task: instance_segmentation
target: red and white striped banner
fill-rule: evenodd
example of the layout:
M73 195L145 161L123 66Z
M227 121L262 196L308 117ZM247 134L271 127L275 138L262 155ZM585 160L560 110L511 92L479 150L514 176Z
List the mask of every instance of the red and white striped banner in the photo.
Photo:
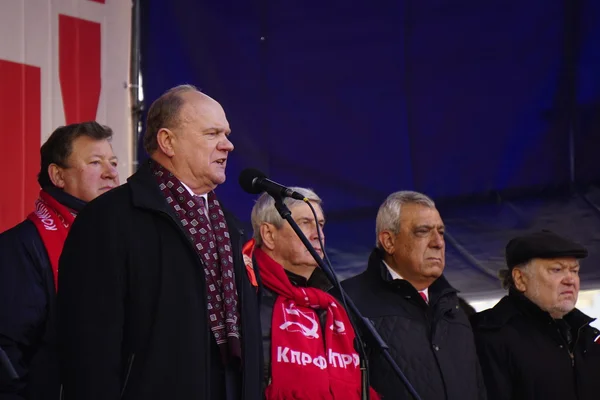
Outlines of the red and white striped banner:
M132 173L132 139L130 104L128 84L129 78L132 1L122 0L1 0L0 5L0 142L3 148L0 163L3 179L0 191L0 232L18 223L33 209L38 190L36 176L39 170L39 147L55 128L61 125L90 120L96 120L111 127L114 131L113 148L119 159L119 171L122 181Z

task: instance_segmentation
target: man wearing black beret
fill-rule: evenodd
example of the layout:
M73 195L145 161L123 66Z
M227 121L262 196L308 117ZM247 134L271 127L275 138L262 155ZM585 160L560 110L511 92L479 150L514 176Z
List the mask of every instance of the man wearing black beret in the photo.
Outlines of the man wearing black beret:
M552 232L546 230L514 238L506 245L506 261L508 269L502 270L499 275L508 294L493 308L474 315L471 320L474 331L478 354L490 400L547 400L551 399L572 400L600 399L600 344L595 342L600 332L589 325L594 320L575 308L580 287L579 270L579 260L586 257L588 253L584 247Z

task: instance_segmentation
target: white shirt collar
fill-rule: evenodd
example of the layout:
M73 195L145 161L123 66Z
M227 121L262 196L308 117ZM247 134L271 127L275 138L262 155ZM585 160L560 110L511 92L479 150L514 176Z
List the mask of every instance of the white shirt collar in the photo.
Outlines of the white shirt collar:
M190 194L190 195L195 196L199 196L204 198L205 202L205 204L208 204L208 194L197 195L192 191L190 187L185 184L186 183L181 182L181 183L184 187Z
M387 268L393 280L399 279L397 280L403 280L402 276L394 270L384 261L383 262L384 264ZM423 293L424 293L427 299L428 302L429 300L428 288L425 289L418 292Z

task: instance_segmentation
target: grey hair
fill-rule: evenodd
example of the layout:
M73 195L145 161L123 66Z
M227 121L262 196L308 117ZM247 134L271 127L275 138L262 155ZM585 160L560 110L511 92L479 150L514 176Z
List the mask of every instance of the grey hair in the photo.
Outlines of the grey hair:
M255 239L257 248L258 247L262 246L263 242L260 232L260 226L264 223L268 223L273 224L278 230L282 226L284 221L279 214L275 207L275 200L267 193L263 193L256 201L251 213L251 220L253 231L253 238ZM311 189L299 187L289 187L292 191L296 191L312 202L317 203L320 207L322 203L321 198ZM304 203L304 201L285 197L283 202L289 209L299 204Z
M502 288L506 290L512 289L516 289L515 283L512 274L512 270L515 268L519 268L524 272L529 274L528 268L533 262L533 260L530 260L525 263L517 265L512 268L506 268L498 270L498 278L500 279Z
M381 249L383 249L383 247L379 240L379 234L384 231L390 231L395 234L400 233L400 216L402 205L407 204L419 204L431 208L435 208L435 204L431 198L421 193L413 191L400 191L390 194L380 207L377 214L376 221L376 246Z

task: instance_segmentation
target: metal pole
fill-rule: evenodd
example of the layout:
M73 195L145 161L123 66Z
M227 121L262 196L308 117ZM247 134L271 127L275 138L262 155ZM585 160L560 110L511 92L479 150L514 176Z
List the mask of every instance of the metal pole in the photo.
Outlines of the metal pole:
M142 114L144 106L142 101L139 100L140 90L140 31L141 19L140 4L140 0L132 0L131 31L130 83L129 85L130 91L132 122L132 171L135 172L138 167L138 143L142 130Z

